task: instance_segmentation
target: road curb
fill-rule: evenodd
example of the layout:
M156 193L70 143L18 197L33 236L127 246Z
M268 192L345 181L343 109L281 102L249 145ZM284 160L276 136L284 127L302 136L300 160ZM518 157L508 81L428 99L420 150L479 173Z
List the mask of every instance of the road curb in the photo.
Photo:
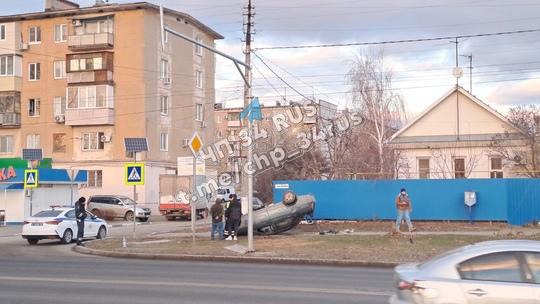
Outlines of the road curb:
M175 260L197 261L238 262L276 264L290 264L313 265L336 266L374 267L381 268L392 268L397 265L396 263L374 262L351 260L340 260L304 259L277 257L263 257L249 256L250 253L240 256L210 256L198 255L176 254L154 254L136 253L116 252L93 249L82 246L74 246L73 250L79 253L100 256L123 258L145 259L156 260Z

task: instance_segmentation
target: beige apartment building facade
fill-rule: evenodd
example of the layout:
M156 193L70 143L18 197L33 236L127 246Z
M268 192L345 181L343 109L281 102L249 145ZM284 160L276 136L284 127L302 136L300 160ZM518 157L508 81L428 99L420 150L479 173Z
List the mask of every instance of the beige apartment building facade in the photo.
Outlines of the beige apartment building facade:
M139 202L152 208L156 213L159 200L159 174L175 173L178 157L191 155L190 150L181 143L196 132L205 141L213 138L215 54L198 45L167 33L162 44L159 6L144 2L128 4L105 4L98 1L93 7L81 8L75 3L62 0L47 0L44 12L0 17L0 158L20 158L22 148L42 148L44 158L51 158L53 168L73 170L88 170L88 184L79 190L80 195L109 194L134 195L134 187L125 183L124 165L135 161L145 165L144 185L136 186L136 197ZM189 15L164 8L164 23L171 29L206 45L213 47L216 40L223 37ZM126 153L124 138L147 138L148 152Z

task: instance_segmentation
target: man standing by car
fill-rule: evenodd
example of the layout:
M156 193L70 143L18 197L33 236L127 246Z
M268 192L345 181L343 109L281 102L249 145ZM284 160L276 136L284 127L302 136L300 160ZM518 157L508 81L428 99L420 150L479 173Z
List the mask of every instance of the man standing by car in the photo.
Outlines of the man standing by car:
M84 222L87 214L86 213L85 204L86 200L85 197L80 197L75 203L75 213L77 224L78 231L77 232L77 246L83 246L82 241L82 240L84 236Z
M222 199L218 198L216 198L215 202L211 207L209 212L212 218L211 239L212 240L214 240L215 230L218 229L219 236L219 240L223 239L224 232L223 227L223 223L224 207L220 204L222 203Z
M236 194L231 194L231 199L230 204L225 213L227 223L228 227L228 236L225 240L237 240L237 231L240 224L241 216L242 215L241 210L242 206L240 200L238 200Z

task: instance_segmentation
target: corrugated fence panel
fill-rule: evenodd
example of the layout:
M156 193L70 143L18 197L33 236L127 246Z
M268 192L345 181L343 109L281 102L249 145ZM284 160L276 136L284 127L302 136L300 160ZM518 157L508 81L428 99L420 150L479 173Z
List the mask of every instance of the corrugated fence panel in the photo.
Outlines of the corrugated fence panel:
M540 179L510 179L508 182L508 193L507 197L508 203L507 210L508 208L508 223L520 223L520 225L531 223L535 221L538 222L540 211Z
M523 225L537 219L537 215L540 214L540 204L536 202L540 187L540 179L450 179L446 180L368 180L306 181L274 181L274 201L279 202L285 190L292 190L299 195L308 194L314 194L316 201L314 219L357 220L366 220L373 219L390 220L395 219L397 213L395 203L395 199L401 188L406 188L411 198L413 209L411 216L412 220L450 220L469 221L471 216L473 221L506 221L511 225ZM474 191L476 195L476 203L471 207L465 204L465 192Z

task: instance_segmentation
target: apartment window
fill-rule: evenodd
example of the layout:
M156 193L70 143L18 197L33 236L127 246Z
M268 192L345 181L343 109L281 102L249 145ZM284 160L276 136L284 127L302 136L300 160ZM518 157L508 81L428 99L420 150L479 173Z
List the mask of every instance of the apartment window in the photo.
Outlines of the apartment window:
M30 27L29 30L29 43L34 44L40 43L41 41L41 30L40 26L36 26L34 27Z
M216 119L218 119L216 121L217 123L221 123L222 121L221 115L218 115Z
M199 45L195 44L195 53L200 56L202 56L202 50L203 48ZM199 43L203 44L202 43L202 39L198 37L195 40Z
M160 105L160 113L163 115L168 115L168 100L167 96L161 96Z
M203 118L202 111L202 104L196 104L195 109L195 120L198 121L202 121L202 116Z
M168 151L168 133L162 132L160 135L160 150L163 151Z
M65 152L66 150L66 134L64 133L55 133L57 134L53 134L53 152Z
M419 178L422 179L429 179L430 168L430 164L429 159L418 159L418 166Z
M65 114L66 102L65 97L61 96L63 97L53 97L53 113L55 116L58 115L63 115Z
M13 136L9 135L7 136L0 136L0 153L13 153Z
M76 35L91 34L109 33L113 33L113 29L114 21L113 19L102 19L100 20L96 20L86 21L82 22L81 26L74 27Z
M222 138L222 131L220 130L218 130L216 134L216 138Z
M0 76L12 76L14 72L14 56L12 55L6 55L4 56L0 56Z
M27 145L26 143L27 148L32 149L36 149L40 148L40 135L38 134L28 134L27 137Z
M498 157L493 157L491 158L490 159L490 178L503 178L502 163L502 158Z
M40 99L29 99L28 108L28 116L31 117L38 117L40 114Z
M54 27L54 41L57 42L63 42L67 41L67 24L56 24Z
M160 77L163 78L167 77L168 73L167 72L167 68L168 64L167 60L161 59L160 64Z
M29 75L28 77L30 81L35 81L40 79L40 63L29 63Z
M5 40L6 38L6 26L3 24L1 24L0 27L0 40Z
M88 170L88 187L97 188L101 188L102 186L102 178L103 180L102 174L102 170Z
M82 150L85 151L103 150L104 148L104 144L101 140L101 137L105 134L102 132L91 132L89 133L82 133Z
M97 86L71 87L67 87L68 103L67 108L97 108L112 107L112 101L114 97L113 90L113 86L103 85Z
M196 81L196 87L198 88L202 88L202 72L200 71L196 71L195 75Z
M66 62L64 61L54 61L54 78L57 79L61 79L66 78Z
M465 159L463 158L455 158L454 161L454 165L455 177L456 179L461 178L465 178Z
M104 69L103 60L103 53L93 53L91 54L74 54L69 56L69 71L71 72L75 71L96 70Z
M163 39L165 43L168 43L168 36L169 36L167 31L164 31L163 36L164 34Z

